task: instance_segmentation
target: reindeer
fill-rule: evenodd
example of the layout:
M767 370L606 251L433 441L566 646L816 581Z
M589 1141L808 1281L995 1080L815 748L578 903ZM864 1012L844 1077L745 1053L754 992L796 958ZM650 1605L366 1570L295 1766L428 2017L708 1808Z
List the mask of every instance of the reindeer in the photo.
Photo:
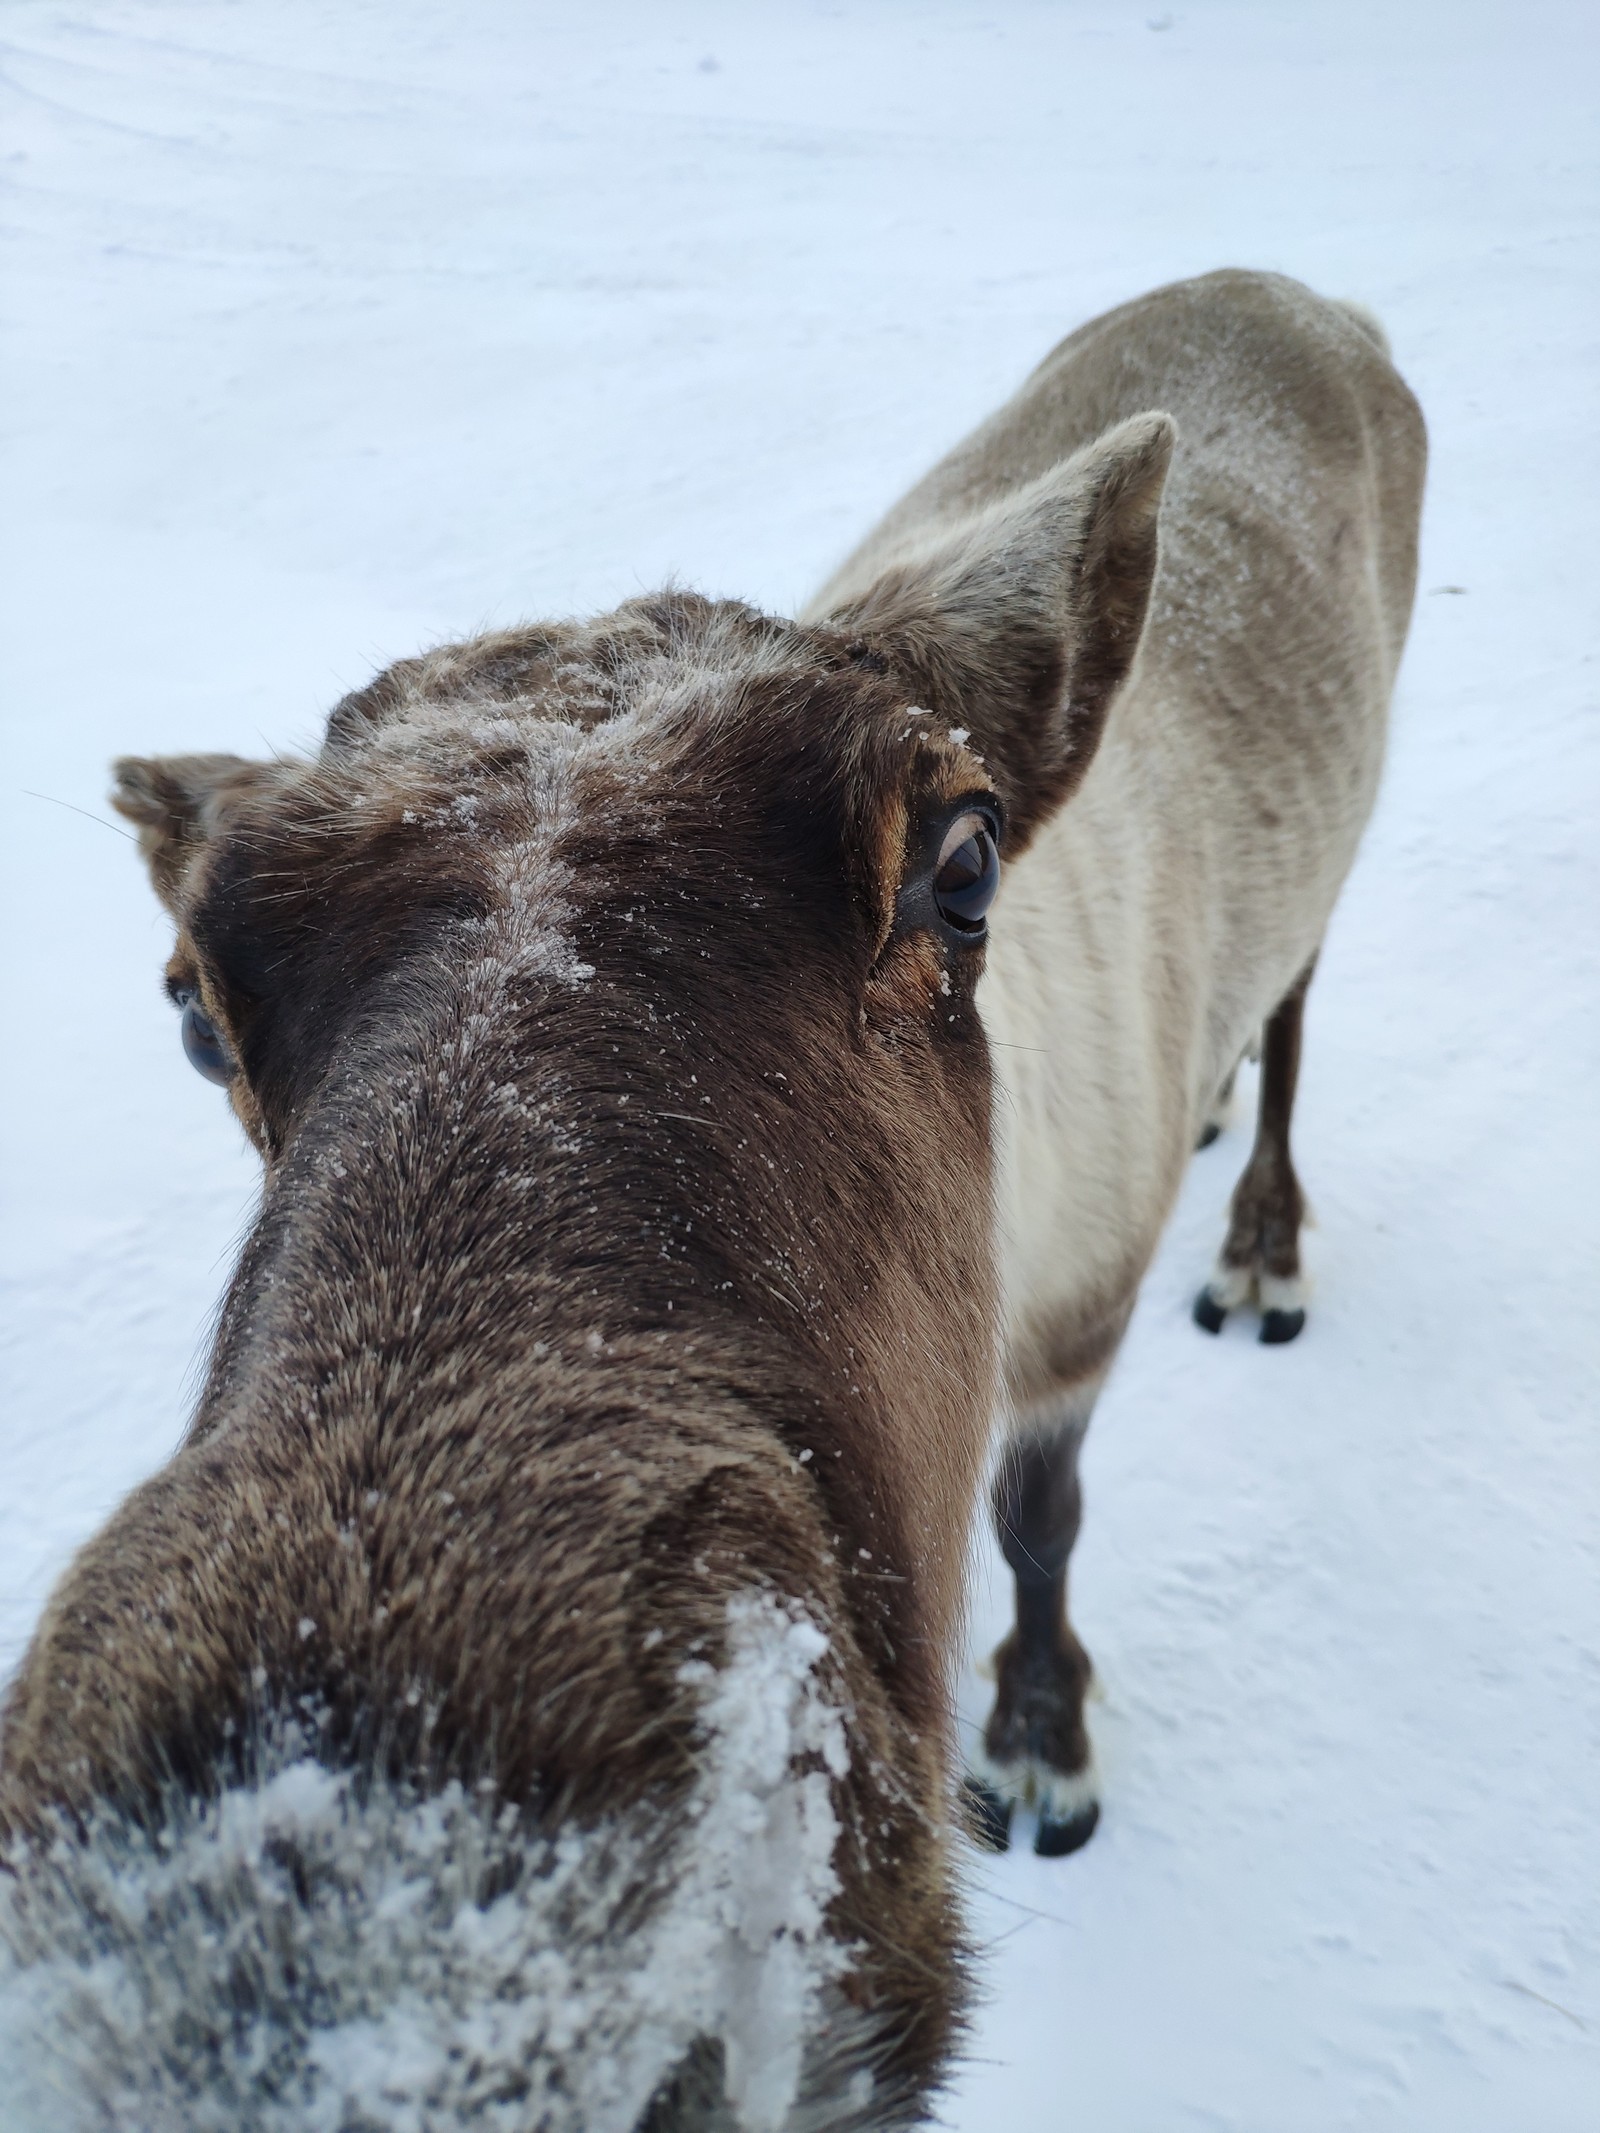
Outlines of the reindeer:
M1308 974L1373 798L1412 589L1424 430L1374 321L1278 277L1227 272L1158 292L1080 330L883 522L795 623L672 591L592 621L498 633L398 664L335 708L314 763L199 756L120 763L117 790L178 933L166 979L192 1063L221 1084L264 1161L264 1187L185 1443L69 1567L6 1699L0 1761L11 2018L51 2127L438 2129L894 2128L919 2121L960 2037L966 1969L955 1897L950 1692L971 1521L1002 1414L994 1509L1018 1601L968 1799L989 1842L1032 1800L1043 1853L1081 1844L1099 1812L1082 1709L1089 1664L1064 1607L1082 1437L1184 1169L1244 1048L1264 1026L1261 1122L1200 1322L1256 1303L1265 1340L1291 1337L1304 1315L1289 1120Z

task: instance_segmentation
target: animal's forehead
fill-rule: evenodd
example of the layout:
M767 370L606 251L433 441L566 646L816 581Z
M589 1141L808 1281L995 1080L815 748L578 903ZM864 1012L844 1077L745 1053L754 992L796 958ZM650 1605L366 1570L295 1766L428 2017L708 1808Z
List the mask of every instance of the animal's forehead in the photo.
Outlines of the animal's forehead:
M337 712L320 767L357 803L410 789L433 801L476 797L541 808L566 806L580 787L590 798L659 788L690 804L697 789L731 798L730 781L752 790L782 778L796 756L846 782L893 771L891 762L869 763L886 743L940 740L926 715L909 709L894 684L807 643L798 631L767 641L721 631L682 645L567 647L508 676L502 663L488 679L469 648L391 672L381 717L339 733Z
M540 625L489 634L399 662L336 707L329 722L329 747L341 751L373 741L404 745L401 728L412 737L504 719L595 727L623 718L680 709L688 698L717 698L757 678L812 669L820 673L849 663L849 648L834 633L778 621L735 602L716 602L685 594L662 594L586 623Z
M843 640L721 604L697 603L693 629L620 610L606 625L505 633L402 662L335 709L319 761L280 769L237 822L227 871L281 874L287 864L310 883L330 868L343 879L360 859L433 873L498 845L580 838L588 865L605 857L607 827L652 840L704 824L830 816L865 832L879 862L892 867L911 787L946 798L986 783L980 764L875 661L860 663Z
M720 722L714 704L699 706L700 716L677 714L661 699L643 699L636 707L591 725L558 714L563 707L546 696L526 703L420 705L388 723L359 753L319 767L329 814L355 832L367 824L394 823L419 830L447 830L493 842L541 826L550 833L602 812L654 806L670 794L682 805L708 780ZM316 823L296 808L293 830L318 834ZM702 775L693 775L697 751Z
M649 773L667 750L713 741L731 725L803 698L809 685L827 680L827 666L804 658L802 646L762 644L726 631L686 644L636 643L616 638L563 645L513 668L507 653L495 659L480 646L461 647L392 669L368 695L383 691L382 716L341 731L336 711L323 763L339 765L361 782L423 772L470 781L522 771L564 780L581 760Z

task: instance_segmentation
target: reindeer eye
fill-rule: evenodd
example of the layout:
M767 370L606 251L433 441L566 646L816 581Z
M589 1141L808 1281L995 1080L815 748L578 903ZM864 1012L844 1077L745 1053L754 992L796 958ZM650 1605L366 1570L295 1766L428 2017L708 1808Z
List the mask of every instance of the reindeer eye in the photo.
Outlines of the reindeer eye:
M933 899L940 916L957 932L974 938L986 932L986 915L997 893L1000 875L999 856L993 825L985 816L967 814L959 817L945 838L933 879Z
M181 1012L181 1039L185 1053L192 1066L209 1081L225 1086L232 1081L235 1066L227 1048L209 1017L203 1012L193 991L183 987L174 995Z

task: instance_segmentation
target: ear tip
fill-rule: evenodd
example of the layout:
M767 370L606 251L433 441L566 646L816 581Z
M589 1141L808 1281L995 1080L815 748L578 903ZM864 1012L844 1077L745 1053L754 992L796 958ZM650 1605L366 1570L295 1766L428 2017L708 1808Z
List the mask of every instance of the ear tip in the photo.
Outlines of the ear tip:
M131 756L116 757L110 765L112 780L110 799L112 806L129 819L142 822L163 811L159 787L160 770L157 759Z
M1158 408L1131 415L1102 436L1094 450L1106 500L1116 499L1117 510L1131 508L1155 509L1165 488L1179 434L1178 424L1170 413Z
M1132 454L1142 458L1170 457L1180 435L1179 426L1173 414L1161 409L1152 409L1131 417L1121 426L1126 444Z

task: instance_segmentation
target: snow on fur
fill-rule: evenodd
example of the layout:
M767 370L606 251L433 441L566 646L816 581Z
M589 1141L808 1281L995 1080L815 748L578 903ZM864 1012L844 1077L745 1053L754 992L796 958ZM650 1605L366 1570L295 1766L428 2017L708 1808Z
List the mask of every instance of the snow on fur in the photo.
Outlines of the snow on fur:
M13 2070L7 2125L26 2133L435 2133L467 2124L518 2133L625 2133L697 2038L721 2042L729 2101L746 2133L775 2133L789 2124L823 1991L849 1962L826 1928L838 1827L830 1785L848 1769L844 1725L817 1680L827 1640L810 1621L762 1595L729 1603L727 1664L684 1667L704 1716L704 1761L691 1797L669 1813L649 1808L529 1847L512 1811L454 1784L426 1799L379 1787L362 1798L349 1773L325 1769L286 1728L256 1783L182 1809L156 1839L106 1819L87 1845L60 1839L0 1913L0 2061Z

